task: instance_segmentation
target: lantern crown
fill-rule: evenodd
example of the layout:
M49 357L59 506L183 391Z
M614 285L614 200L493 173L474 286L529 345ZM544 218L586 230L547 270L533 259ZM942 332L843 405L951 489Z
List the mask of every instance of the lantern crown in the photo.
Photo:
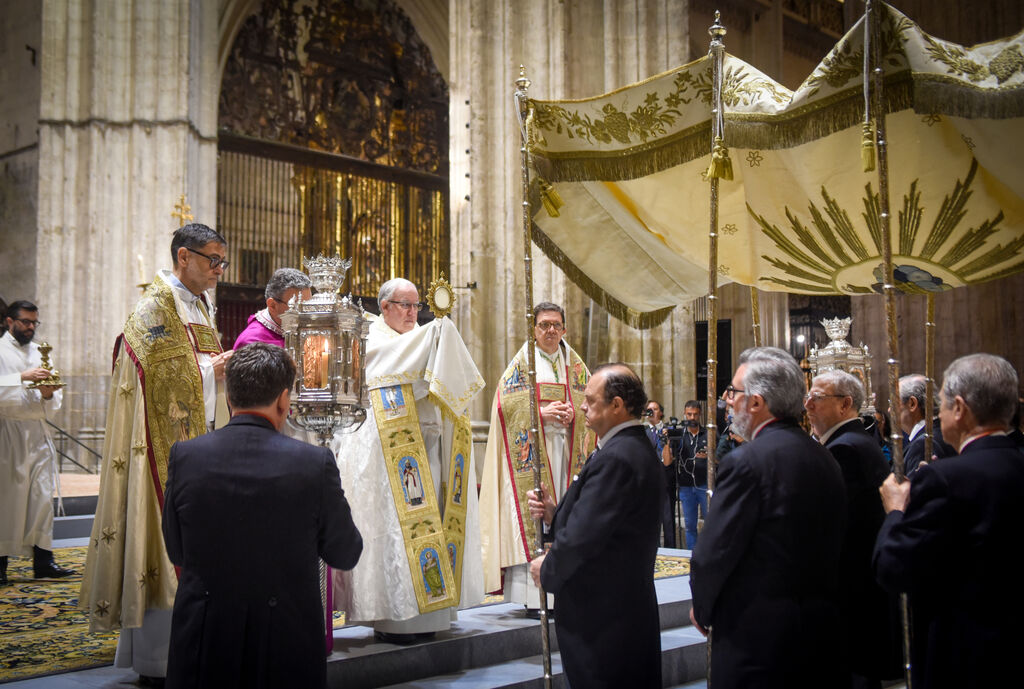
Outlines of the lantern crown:
M348 270L352 264L351 258L343 259L338 255L332 256L327 256L319 254L315 257L303 260L303 266L307 269L312 283L319 293L336 293L344 282Z

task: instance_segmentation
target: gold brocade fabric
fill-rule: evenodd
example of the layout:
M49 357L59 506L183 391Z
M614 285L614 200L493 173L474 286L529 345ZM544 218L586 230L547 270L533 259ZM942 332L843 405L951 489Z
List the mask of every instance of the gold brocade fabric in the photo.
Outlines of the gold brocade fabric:
M466 519L465 473L471 446L468 419L456 424L449 473L446 483L442 484L443 518L439 507L411 383L372 389L370 395L393 498L404 540L411 577L420 614L457 605L459 601Z
M579 100L530 101L530 149L536 171L564 201L555 218L543 209L541 183L533 186L531 198L537 245L593 298L622 320L644 328L663 320L674 306L707 293L711 198L707 174L711 150L711 62L704 58L608 94ZM907 293L935 292L1003 277L1024 270L1024 177L1019 172L1024 153L1024 34L967 48L930 36L895 9L879 3L892 246L897 286ZM737 58L725 55L723 80L724 136L735 176L718 184L718 273L720 283L736 282L765 290L812 294L863 294L881 290L882 254L878 171L864 172L862 158L864 20L859 21L794 92Z
M160 521L170 447L174 443L206 432L202 381L192 344L181 321L172 289L158 277L148 288L125 325L123 340L119 340L110 390L98 505L91 536L79 604L89 615L90 629L96 631L140 627L146 608L171 609L178 580L164 548Z
M566 450L569 460L560 485L551 490L554 481L548 439L543 436L530 453L527 441L527 431L530 426L530 389L527 379L528 366L526 344L522 347L502 375L494 399L480 495L482 540L486 591L497 590L500 586L500 569L525 563L531 559L536 540L535 521L530 518L526 493L534 488L533 464L539 460L543 486L558 498L562 495L595 447L594 435L586 427L580 406L590 373L583 361L571 347L562 342L565 363L557 376L569 384L542 382L537 384L536 392L540 406L552 401L571 401L575 412L573 421L566 429Z

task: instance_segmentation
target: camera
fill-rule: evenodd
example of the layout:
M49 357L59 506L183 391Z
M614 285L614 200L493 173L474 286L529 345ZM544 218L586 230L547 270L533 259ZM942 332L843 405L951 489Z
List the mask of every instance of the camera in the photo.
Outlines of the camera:
M653 415L653 410L651 409L645 409L642 414L643 417L652 417Z
M684 426L677 417L670 417L667 423L664 424L663 433L666 438L673 439L681 438L684 432Z

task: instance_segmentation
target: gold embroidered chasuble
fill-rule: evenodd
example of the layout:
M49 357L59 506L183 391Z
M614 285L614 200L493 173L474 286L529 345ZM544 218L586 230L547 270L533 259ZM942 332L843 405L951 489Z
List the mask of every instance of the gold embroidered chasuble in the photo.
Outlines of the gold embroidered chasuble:
M540 461L543 483L549 491L554 483L553 462L566 464L559 473L561 480L552 493L560 499L594 447L594 435L585 426L584 416L580 409L586 384L590 376L589 370L575 351L563 340L556 379L563 382L540 381L534 390L540 407L552 401L571 401L575 412L573 422L565 429L564 456L553 456L556 445L541 426L542 441L535 449L536 458L527 450L527 433L530 423L527 344L521 348L500 378L492 406L490 427L485 455L480 497L482 554L486 592L501 589L501 569L528 563L536 537L534 521L529 516L526 493L534 488L533 461Z
M335 600L351 621L405 620L444 608L466 607L480 601L483 595L479 556L479 530L468 403L484 384L455 326L445 317L401 335L389 328L382 319L373 318L367 345L367 379L371 400L369 418L357 432L336 434L334 446L342 479L353 508L354 519L364 536L364 553L353 572L335 572Z
M169 451L174 442L195 437L207 431L202 376L195 352L210 345L202 341L203 333L212 332L213 324L205 308L200 310L207 321L194 331L186 325L188 310L162 275L158 274L136 305L115 345L97 510L89 546L79 605L88 615L92 632L140 626L146 609L171 609L178 581L165 550L160 524Z

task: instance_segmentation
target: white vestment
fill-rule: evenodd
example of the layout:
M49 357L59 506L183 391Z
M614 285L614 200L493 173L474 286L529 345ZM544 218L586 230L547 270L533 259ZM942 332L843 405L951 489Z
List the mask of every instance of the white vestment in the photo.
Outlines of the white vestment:
M501 501L514 502L514 497L504 464L503 450L499 450L500 442L500 432L497 409L499 395L495 394L491 412L491 422L485 459L483 485L492 489L485 497L483 487L480 494L488 503L483 509L493 510L493 523L497 524L500 518L496 515L501 510L515 509L510 505L501 505ZM556 503L560 501L566 490L566 480L570 464L570 445L566 426L556 422L543 422L543 435L556 493ZM504 567L503 589L505 602L521 604L529 608L536 609L540 607L539 591L529 575L529 563L523 563ZM554 357L545 354L535 343L535 366L537 383L556 382L565 384L567 345L561 341ZM514 542L510 534L504 534L503 548L517 547L518 541ZM583 415L577 410L576 423L583 423ZM553 609L553 596L548 594L548 608ZM508 518L505 523L505 531L511 531L508 525L514 522ZM488 583L496 588L497 580ZM497 552L493 561L498 562ZM499 483L503 484L497 493ZM560 370L556 375L555 366Z
M21 372L41 366L37 343L32 342L22 347L10 333L4 333L0 341L0 477L0 550L0 556L32 556L34 545L47 550L52 550L53 500L57 478L56 455L45 419L61 408L62 390L56 390L50 400L44 400L38 390L28 388L20 377Z
M332 442L345 492L365 546L357 566L350 572L334 571L334 608L345 611L347 623L372 625L379 631L394 633L416 633L448 629L456 608L446 608L421 615L412 582L407 552L387 472L372 406L363 425L354 432L337 432ZM461 416L484 383L455 326L448 318L440 318L400 335L379 318L373 318L369 331L366 354L366 378L369 389L411 383L436 497L441 495L440 484L448 476L454 417ZM466 490L467 506L463 569L459 608L474 606L483 600L483 590L477 490ZM465 475L475 476L471 452Z

